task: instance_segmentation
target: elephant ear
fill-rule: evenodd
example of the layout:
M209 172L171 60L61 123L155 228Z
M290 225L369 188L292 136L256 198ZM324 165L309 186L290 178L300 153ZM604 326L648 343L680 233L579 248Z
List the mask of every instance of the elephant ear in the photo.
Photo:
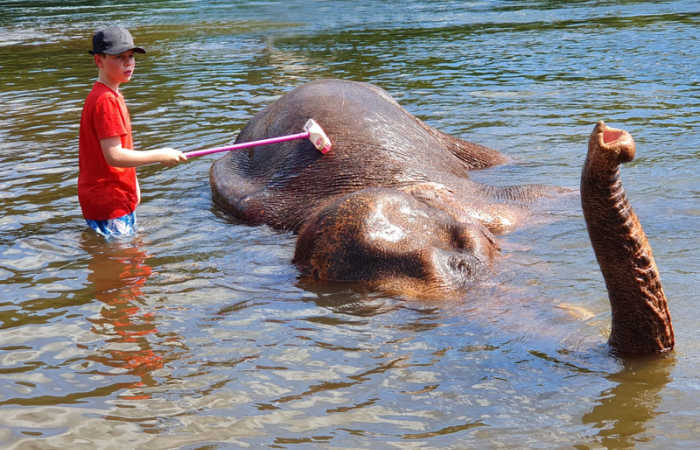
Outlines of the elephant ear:
M419 124L436 139L441 142L443 146L460 160L465 163L467 170L482 169L510 162L509 158L498 151L485 146L460 139L429 126L418 118L415 119Z

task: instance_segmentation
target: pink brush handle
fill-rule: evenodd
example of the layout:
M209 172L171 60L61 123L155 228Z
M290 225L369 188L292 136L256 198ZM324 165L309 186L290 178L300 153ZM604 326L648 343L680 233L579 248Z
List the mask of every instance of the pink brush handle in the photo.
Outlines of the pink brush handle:
M305 139L311 135L308 131L305 131L300 133L296 134L277 137L254 141L240 143L224 147L213 148L189 152L184 153L188 158L192 158L215 153L235 150L257 146L278 143L292 140Z

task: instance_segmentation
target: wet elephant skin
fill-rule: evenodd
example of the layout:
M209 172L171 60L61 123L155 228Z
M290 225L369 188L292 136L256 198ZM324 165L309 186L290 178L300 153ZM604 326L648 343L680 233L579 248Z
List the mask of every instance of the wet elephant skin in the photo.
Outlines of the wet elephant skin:
M431 127L406 111L383 90L370 84L338 80L321 80L296 88L253 117L240 134L237 143L298 132L310 117L318 122L334 144L331 152L322 156L309 141L295 141L228 154L213 164L210 175L214 201L229 213L248 224L262 224L299 233L294 260L304 279L320 282L349 282L366 288L414 298L441 298L460 295L489 271L499 251L494 235L512 230L526 212L524 206L543 191L537 186L490 187L471 182L467 172L507 162L506 158L497 151L447 135ZM610 128L599 122L592 133L581 179L582 204L589 234L607 286L612 309L612 331L609 343L615 353L636 355L666 352L674 348L674 337L667 302L646 236L627 200L619 175L619 165L634 158L634 141L625 131Z

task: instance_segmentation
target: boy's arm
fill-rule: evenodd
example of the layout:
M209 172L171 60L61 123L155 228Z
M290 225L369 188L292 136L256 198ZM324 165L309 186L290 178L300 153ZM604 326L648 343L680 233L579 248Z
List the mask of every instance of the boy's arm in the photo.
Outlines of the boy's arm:
M155 163L161 163L165 165L172 166L187 160L186 155L182 152L168 147L146 151L135 151L131 149L122 148L121 143L121 139L118 135L100 140L100 145L105 159L108 164L114 167L134 167L146 164Z

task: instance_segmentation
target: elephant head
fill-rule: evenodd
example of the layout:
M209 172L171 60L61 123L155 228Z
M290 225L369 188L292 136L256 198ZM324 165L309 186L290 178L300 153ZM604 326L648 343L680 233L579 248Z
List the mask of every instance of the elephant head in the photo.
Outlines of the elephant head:
M300 229L293 262L301 269L303 277L322 281L351 282L365 286L370 289L417 298L444 298L463 291L487 273L499 249L490 231L481 223L470 218L456 203L434 204L429 200L434 199L434 186L419 185L405 190L380 188L363 189L336 199L317 210ZM411 195L419 191L421 196Z
M333 150L323 156L308 142L297 141L225 155L212 166L210 177L214 201L238 219L250 224L262 224L299 233L294 260L306 280L350 282L371 289L409 297L430 298L461 297L474 282L488 274L500 250L492 234L509 233L527 214L527 203L548 191L538 186L488 186L472 181L467 173L506 162L507 158L497 151L456 138L431 127L405 110L386 92L371 84L340 80L317 80L292 90L252 118L238 136L238 143L294 133L310 118L316 119L333 142ZM606 282L612 307L611 347L618 353L633 354L659 353L673 349L674 339L667 303L649 244L634 212L630 207L619 179L619 164L634 157L634 142L627 132L608 128L601 121L592 134L581 181L583 209L591 240Z

